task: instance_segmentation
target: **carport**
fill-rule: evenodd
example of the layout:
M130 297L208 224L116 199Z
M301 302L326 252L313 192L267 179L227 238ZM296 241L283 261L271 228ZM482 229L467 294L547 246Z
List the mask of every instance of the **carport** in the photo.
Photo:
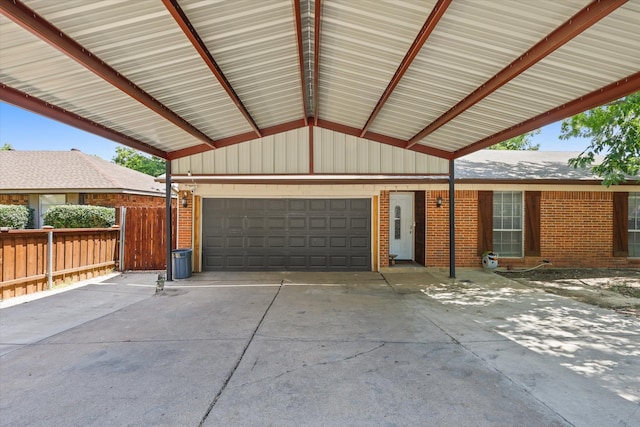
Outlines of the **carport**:
M453 164L456 158L640 90L640 5L622 0L515 2L481 2L470 0L345 1L310 0L199 2L194 0L66 2L17 0L0 2L0 99L167 160L166 187L169 194L172 181L192 190L200 183L336 183L354 185L369 182L403 183L439 179L449 181L449 244L450 276L455 277L454 187ZM171 280L171 248L167 248L168 275Z

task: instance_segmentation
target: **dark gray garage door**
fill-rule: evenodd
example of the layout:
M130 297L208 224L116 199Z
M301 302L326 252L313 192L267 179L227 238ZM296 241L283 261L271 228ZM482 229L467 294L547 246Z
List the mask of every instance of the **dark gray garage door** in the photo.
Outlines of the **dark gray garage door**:
M371 216L370 199L203 199L203 270L237 270L248 271L285 270L366 271L371 269Z

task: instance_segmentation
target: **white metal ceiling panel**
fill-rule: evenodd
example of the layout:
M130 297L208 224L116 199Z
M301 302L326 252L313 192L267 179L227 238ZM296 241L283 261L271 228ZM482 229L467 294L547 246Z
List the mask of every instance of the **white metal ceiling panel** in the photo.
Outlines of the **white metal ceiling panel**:
M58 51L0 14L0 37L2 44L0 51L0 81L13 88L129 136L165 151L170 151L194 145L194 137L183 130L173 125L142 105L69 58L60 55Z
M400 1L390 2L374 1L365 3L342 0L325 0L322 4L322 22L319 59L319 118L359 128L363 127L408 50L421 29L436 1Z
M441 20L372 126L372 131L405 139L409 139L476 89L580 10L589 1L583 0L556 2L482 2L471 0L453 1Z
M211 138L217 139L251 131L250 125L242 115L166 9L160 1L109 1L87 2L83 0L67 0L63 2L53 2L46 0L28 0L24 3L120 73ZM192 102L188 94L196 92L200 95L197 102Z
M253 0L240 0L224 2L209 2L182 0L180 3L189 19L251 115L261 128L272 126L305 117L302 99L301 74L298 59L298 51L292 2L288 0L270 0L257 2Z
M454 151L468 144L470 135L477 141L599 89L611 82L619 80L640 70L640 34L637 30L640 20L640 3L628 3L592 27L590 32L578 36L504 86L421 141L421 144L440 147L444 146Z

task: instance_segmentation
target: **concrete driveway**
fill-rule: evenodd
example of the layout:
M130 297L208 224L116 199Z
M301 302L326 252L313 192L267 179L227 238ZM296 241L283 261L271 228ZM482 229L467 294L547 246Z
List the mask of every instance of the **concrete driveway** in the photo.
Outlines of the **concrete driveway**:
M10 426L300 426L413 426L625 426L640 425L640 320L534 290L496 275L475 270L461 270L456 281L447 278L445 272L371 273L320 273L203 274L167 285L164 295L155 295L154 274L126 274L64 293L0 310L0 424Z

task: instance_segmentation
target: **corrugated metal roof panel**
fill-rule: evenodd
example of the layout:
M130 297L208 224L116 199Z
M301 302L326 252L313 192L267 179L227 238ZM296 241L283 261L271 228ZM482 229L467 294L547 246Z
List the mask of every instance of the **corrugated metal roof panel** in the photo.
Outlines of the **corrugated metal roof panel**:
M93 2L91 7L82 1L58 2L33 0L24 2L38 13L46 16L52 23L149 94L153 96L173 111L188 115L192 125L213 139L218 139L252 130L250 126L215 78L161 2L115 2L106 7L104 2ZM195 91L207 96L197 104L192 104L183 94ZM91 16L91 19L82 19L83 15Z
M409 139L501 70L586 5L586 0L541 3L454 1L447 11L371 128L375 132L392 135L404 139ZM401 121L403 116L412 119L410 125L406 125L407 120ZM403 105L404 109L397 109L398 105Z
M239 0L232 2L212 2L180 1L182 7L225 75L248 110L260 127L267 127L304 117L305 113L301 99L301 87L296 34L292 3L288 0L257 2L250 0Z
M0 37L4 45L0 53L0 64L2 62L1 81L9 86L103 125L112 128L141 141L168 151L193 145L194 137L163 119L147 108L140 108L141 104L107 83L72 60L59 55L58 51L0 15ZM19 50L21 54L14 54L13 48L5 50L5 43ZM56 69L57 78L52 76L51 69ZM87 90L92 96L87 98Z
M319 66L320 106L319 117L326 120L338 122L355 127L363 127L383 92L425 21L436 1L408 1L388 3L372 3L371 7L363 8L359 4L346 1L326 0L322 7L323 19L321 33Z
M640 55L637 50L640 45L640 32L634 30L640 22L640 7L632 4L622 7L595 25L589 33L580 35L468 110L421 141L423 145L438 146L446 145L449 149L456 150L467 144L470 135L479 140L575 99L584 94L598 89L612 81L616 81L634 73L640 68ZM529 99L522 97L523 92L533 95ZM600 64L596 68L589 64ZM546 96L538 96L542 92Z

